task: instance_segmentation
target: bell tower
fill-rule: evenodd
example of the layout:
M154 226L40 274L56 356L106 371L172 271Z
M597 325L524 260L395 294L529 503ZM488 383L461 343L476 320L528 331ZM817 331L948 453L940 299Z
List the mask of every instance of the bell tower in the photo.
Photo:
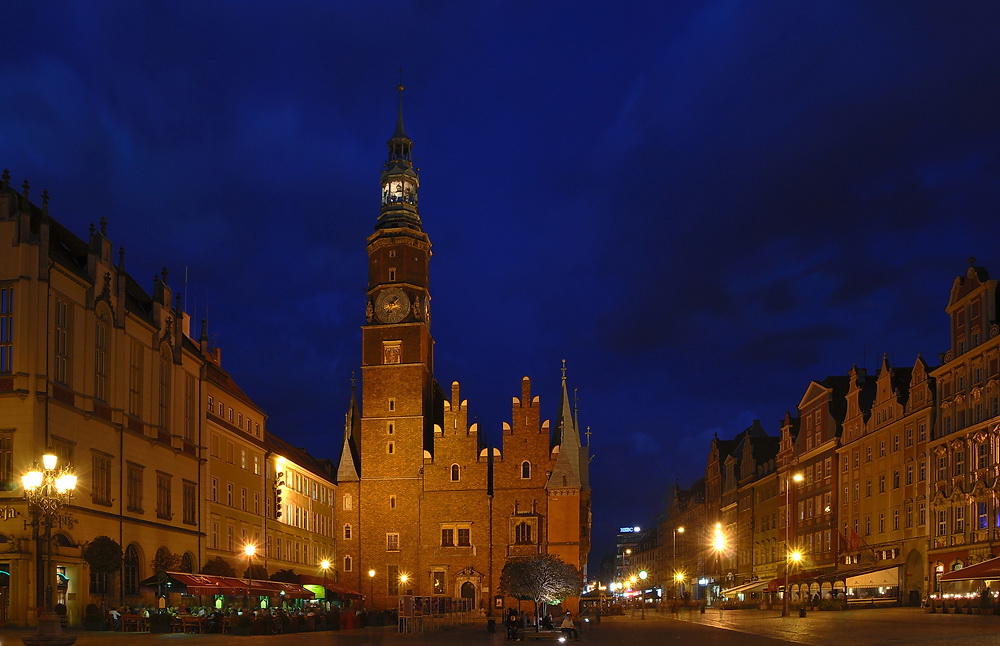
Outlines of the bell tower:
M374 232L366 239L369 265L365 322L362 328L362 408L360 452L361 500L366 501L361 513L361 571L373 569L390 577L418 572L420 504L425 451L433 451L435 384L433 376L433 341L430 331L429 262L432 244L423 229L418 207L419 178L412 159L412 142L403 129L402 89L399 85L399 112L395 130L388 142L388 157L381 174L381 206ZM375 592L375 597L394 604L395 583L383 578L383 590ZM420 594L416 580L406 586Z

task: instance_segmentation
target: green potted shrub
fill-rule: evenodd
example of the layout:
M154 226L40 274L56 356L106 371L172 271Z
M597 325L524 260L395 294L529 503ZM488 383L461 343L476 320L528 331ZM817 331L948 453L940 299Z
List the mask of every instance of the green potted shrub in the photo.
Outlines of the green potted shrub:
M85 629L89 631L102 631L107 629L105 617L96 604L91 603L87 605L85 609L84 624Z

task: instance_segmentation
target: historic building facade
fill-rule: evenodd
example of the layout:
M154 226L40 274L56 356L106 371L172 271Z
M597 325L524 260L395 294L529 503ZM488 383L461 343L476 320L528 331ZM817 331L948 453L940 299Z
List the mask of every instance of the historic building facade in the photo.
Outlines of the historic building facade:
M930 567L933 574L932 590L939 590L937 580L940 575L996 556L1000 550L1000 506L997 501L1000 445L1000 328L998 324L997 300L998 282L972 260L965 274L954 280L946 310L950 321L950 347L944 355L942 365L930 372L937 382L938 400L935 423L928 445L928 467L930 471Z
M583 447L563 374L562 399L555 428L541 416L539 397L531 395L531 382L525 377L512 404L512 416L496 446L484 440L477 424L469 424L467 403L455 381L447 392L435 380L429 273L431 245L419 213L419 177L413 165L412 142L404 131L401 104L396 129L388 144L388 157L381 178L381 206L373 234L367 240L369 264L366 308L363 328L360 402L352 397L338 469L337 537L341 581L372 594L377 607L393 607L402 593L468 598L480 608L503 607L498 588L502 567L509 558L548 552L584 571L589 550L590 502L587 447Z
M48 215L48 196L42 193L41 208L31 203L27 181L20 194L11 187L6 170L0 184L0 236L6 243L0 258L0 453L0 506L4 511L0 538L6 545L0 567L6 574L0 588L0 618L13 625L32 623L46 587L53 586L51 602L65 604L71 622L78 621L91 595L107 594L139 600L138 583L158 553L169 553L186 566L197 567L201 548L200 489L203 483L199 464L202 426L201 351L190 336L189 319L169 287L166 271L156 277L149 295L125 272L123 251L115 259L104 221L82 241ZM53 519L51 549L46 565L38 556L45 534L26 504L19 477L50 450L58 456L58 466L71 466L80 478L71 503L60 509ZM92 577L81 553L85 542L98 535L110 536L124 548L125 563L119 577Z

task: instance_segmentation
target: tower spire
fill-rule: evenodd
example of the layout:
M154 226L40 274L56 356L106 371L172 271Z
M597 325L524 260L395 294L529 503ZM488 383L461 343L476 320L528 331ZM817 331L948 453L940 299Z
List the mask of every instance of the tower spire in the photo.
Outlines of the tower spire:
M408 228L422 231L417 199L419 186L419 178L413 164L412 152L413 142L406 134L403 121L403 95L404 87L401 79L397 89L399 93L399 102L397 120L395 130L388 142L388 157L383 167L381 178L382 195L380 215L375 229L398 228Z

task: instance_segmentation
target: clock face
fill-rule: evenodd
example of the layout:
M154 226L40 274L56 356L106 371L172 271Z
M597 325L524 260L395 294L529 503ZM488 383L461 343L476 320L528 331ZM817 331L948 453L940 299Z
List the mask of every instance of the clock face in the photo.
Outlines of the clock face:
M375 303L375 313L378 320L384 323L396 323L402 320L409 314L410 308L410 302L408 297L404 291L399 288L393 287L381 291L376 298Z

